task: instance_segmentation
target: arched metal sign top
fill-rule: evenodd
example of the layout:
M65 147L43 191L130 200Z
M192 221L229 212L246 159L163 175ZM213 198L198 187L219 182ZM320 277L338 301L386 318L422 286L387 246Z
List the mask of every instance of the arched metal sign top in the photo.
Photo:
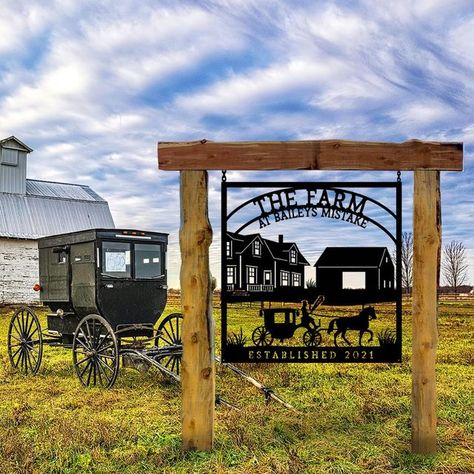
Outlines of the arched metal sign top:
M244 211L253 206L258 213L238 227L235 233L240 233L253 224L258 222L261 228L280 221L291 219L309 217L326 217L347 222L366 229L368 222L382 230L397 245L397 237L380 222L364 212L367 203L371 203L396 222L397 216L395 212L387 206L371 197L354 191L349 188L374 187L374 183L346 183L341 187L341 183L324 182L320 183L309 182L311 183L228 183L226 187L263 187L274 186L271 191L252 197L235 208L225 217L227 222L241 211ZM396 187L396 183L375 183L381 187Z

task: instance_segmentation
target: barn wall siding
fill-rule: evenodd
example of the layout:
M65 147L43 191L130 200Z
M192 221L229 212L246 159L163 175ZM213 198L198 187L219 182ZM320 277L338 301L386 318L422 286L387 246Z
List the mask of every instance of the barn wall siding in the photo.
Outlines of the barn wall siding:
M0 304L32 304L39 303L39 295L32 290L33 285L39 281L38 245L37 241L31 240L0 239Z

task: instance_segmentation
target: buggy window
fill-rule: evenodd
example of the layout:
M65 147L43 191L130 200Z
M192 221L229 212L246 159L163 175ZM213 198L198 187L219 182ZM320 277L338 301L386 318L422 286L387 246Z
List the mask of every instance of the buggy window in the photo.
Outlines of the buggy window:
M135 244L135 278L156 278L164 276L164 266L162 260L162 247L158 244Z
M130 243L114 242L103 242L102 251L102 275L121 278L131 278L130 249Z

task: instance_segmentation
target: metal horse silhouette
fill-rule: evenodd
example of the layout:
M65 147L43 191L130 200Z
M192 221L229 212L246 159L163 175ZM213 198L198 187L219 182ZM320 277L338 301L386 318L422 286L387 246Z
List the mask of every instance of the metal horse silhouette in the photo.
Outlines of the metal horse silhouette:
M374 307L370 306L361 310L358 316L337 318L332 320L331 321L328 328L328 335L334 330L335 325L337 329L334 335L334 343L336 347L338 347L337 340L337 336L341 334L345 342L349 345L352 345L347 339L345 335L347 330L359 330L359 346L362 346L362 338L364 333L367 332L370 334L369 342L373 341L373 333L369 328L369 321L376 318Z

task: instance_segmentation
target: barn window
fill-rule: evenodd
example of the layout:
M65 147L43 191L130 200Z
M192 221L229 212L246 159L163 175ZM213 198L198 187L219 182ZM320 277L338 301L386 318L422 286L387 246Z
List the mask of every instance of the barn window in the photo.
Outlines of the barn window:
M360 272L342 272L342 277L343 289L366 289L366 273L362 271Z
M281 271L281 286L289 286L289 272L285 271Z
M232 256L232 243L231 241L227 241L226 244L226 257L231 258Z
M290 263L292 264L296 264L297 262L297 255L296 250L292 249L291 251L290 249Z
M13 166L17 166L18 164L19 151L15 149L6 148L2 148L1 153L1 163L5 165Z

